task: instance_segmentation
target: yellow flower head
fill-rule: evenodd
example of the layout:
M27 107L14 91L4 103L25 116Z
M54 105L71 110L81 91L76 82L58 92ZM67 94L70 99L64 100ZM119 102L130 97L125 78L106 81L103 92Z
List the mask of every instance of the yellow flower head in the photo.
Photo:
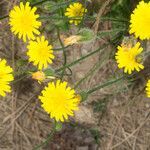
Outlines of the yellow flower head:
M42 70L44 67L44 69L48 67L48 63L50 64L52 63L52 59L54 59L54 57L52 47L51 45L48 45L48 41L44 39L46 38L43 36L41 37L36 37L38 38L34 41L30 40L32 41L29 41L29 45L27 46L28 50L27 55L29 56L29 60L31 63L32 61L34 65L39 67L37 68L40 70Z
M150 2L146 3L143 1L141 1L135 10L134 9L132 16L131 14L130 27L130 34L134 33L137 39L139 37L141 40L148 39L150 38Z
M147 97L149 97L150 99L150 81L149 79L146 85L146 89Z
M20 6L21 7L17 6L16 6L11 10L9 15L10 19L9 18L9 23L11 27L11 31L16 35L18 34L19 39L23 38L23 41L26 42L27 37L30 41L30 39L35 39L34 34L38 35L41 33L38 30L38 29L41 25L41 22L37 21L37 18L39 18L39 15L35 14L35 11L38 9L35 7L31 8L29 5L29 2L27 2L24 6L23 4L21 1Z
M5 95L6 97L6 92L11 92L11 88L9 84L11 80L12 81L14 79L12 74L12 70L13 71L11 67L6 65L6 60L2 59L2 61L0 58L0 95L4 97Z
M75 44L77 44L81 38L82 37L77 35L73 35L65 39L64 40L64 45L67 46Z
M74 115L73 111L78 109L79 99L77 95L76 95L74 90L67 86L67 82L62 82L59 80L57 80L56 85L54 82L50 82L46 88L42 91L42 96L39 96L40 101L41 99L42 105L42 106L47 113L49 113L51 118L55 118L56 121L60 121L64 122L65 118L67 120L69 116L73 116Z
M40 82L44 81L46 78L45 73L41 71L37 71L37 72L32 73L32 78L39 81Z
M87 11L87 9L85 9L81 3L77 2L76 3L70 4L68 8L66 9L65 16L66 16L71 19L70 20L69 22L71 23L75 23L73 24L78 25L81 21L83 17L84 13L88 12Z
M143 50L144 49L140 47L140 43L138 41L135 45L135 46L132 47L131 45L129 46L121 45L123 46L118 46L118 52L117 50L116 55L115 57L118 64L119 69L120 68L124 68L124 72L130 74L135 70L139 72L142 69L144 69L144 66L139 62L140 58L139 56Z

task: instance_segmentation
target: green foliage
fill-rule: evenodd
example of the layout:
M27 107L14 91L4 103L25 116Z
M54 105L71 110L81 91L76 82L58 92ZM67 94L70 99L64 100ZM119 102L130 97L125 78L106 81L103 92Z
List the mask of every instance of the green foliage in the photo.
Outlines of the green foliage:
M49 69L44 70L45 75L48 76L54 76L55 74L54 70L51 68L47 68Z
M144 0L145 2L149 2L150 0Z
M56 122L55 125L55 130L57 131L61 131L62 127L62 123L60 122Z
M117 15L117 18L129 19L130 17L130 15L132 11L132 2L129 0L116 0L112 5L111 10L109 14L109 16L116 18Z
M85 101L88 97L88 94L84 91L83 90L80 94L81 98L81 101Z
M31 3L34 3L42 1L40 0L23 0L26 2L27 1Z
M18 76L25 74L30 74L30 72L33 72L37 70L36 67L33 66L33 67L29 69L27 66L28 66L28 60L18 59L16 62L16 68L17 68L16 72L13 73L17 76L20 75Z
M100 137L100 132L96 129L91 129L90 131L92 135L95 140L96 143L99 144L99 140L101 136Z
M84 42L93 40L95 37L93 30L87 28L83 28L79 31L78 35L81 36L80 42Z
M56 26L63 31L65 31L69 30L69 26L67 22L64 20L57 20L56 22L55 20L55 24L54 22L55 26Z
M43 9L49 12L53 12L57 10L57 8L55 6L58 4L56 2L52 1L47 1L47 2L43 4Z
M45 25L45 27L46 31L50 31L50 32L52 31L53 32L55 28L56 27L60 29L62 31L68 31L69 29L69 25L67 17L64 16L64 11L65 13L66 8L70 3L72 1L65 1L65 2L61 0L62 1L47 1L40 6L41 10L42 10L43 14L40 18L44 21L48 21L47 22Z
M28 64L28 60L18 59L16 63L17 68L18 67L21 67L27 65Z
M101 112L105 111L105 110L107 106L107 101L108 100L104 99L93 103L93 108L94 112Z
M106 17L110 18L112 25L112 30L120 30L117 35L114 36L115 33L113 33L111 38L113 39L111 40L115 42L113 43L117 43L122 41L124 35L128 35L128 31L129 25L130 16L133 10L133 2L130 0L118 0L114 1L109 12L105 17Z

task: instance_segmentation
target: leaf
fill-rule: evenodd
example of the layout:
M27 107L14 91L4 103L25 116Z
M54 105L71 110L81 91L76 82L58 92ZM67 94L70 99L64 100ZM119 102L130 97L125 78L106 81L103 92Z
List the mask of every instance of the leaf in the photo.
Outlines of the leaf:
M61 131L62 127L62 123L58 122L56 122L55 127L56 132L57 131Z
M90 131L92 135L95 140L96 143L99 144L99 140L101 136L100 137L100 132L96 129L91 129Z
M107 104L107 100L105 99L97 102L94 102L93 107L94 112L103 112L106 108Z
M80 42L90 41L94 39L95 37L94 32L90 29L86 28L82 28L79 32L78 35L81 36Z
M54 70L51 68L49 68L43 71L44 72L46 76L54 76L55 74Z
M81 98L81 102L86 100L88 98L88 94L84 91L83 90L80 94Z

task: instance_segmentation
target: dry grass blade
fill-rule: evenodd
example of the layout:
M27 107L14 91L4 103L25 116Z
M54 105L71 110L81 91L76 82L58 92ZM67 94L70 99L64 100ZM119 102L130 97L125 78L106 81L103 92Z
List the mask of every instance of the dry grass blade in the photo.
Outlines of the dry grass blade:
M120 142L111 147L111 149L114 149L122 144L129 139L137 132L138 132L149 119L150 115L150 112L148 112L148 113L140 125L128 136L123 140Z
M102 16L104 12L106 7L111 3L109 2L113 2L115 0L106 0L106 2L104 2L101 8L100 8L96 18L96 20L93 26L95 34L97 34L97 33L99 29L99 25L101 17Z
M33 79L32 73L38 71L37 66L27 60L31 59L27 55L27 47L29 40L25 43L16 36L11 33L9 21L9 11L17 4L18 6L21 0L0 0L0 58L7 60L7 64L14 69L15 80L9 85L12 85L12 93L8 93L6 97L0 99L0 150L31 150L35 149L44 150L55 150L59 149L63 150L100 150L98 149L107 150L149 150L150 146L150 99L147 99L145 93L145 84L150 75L149 62L149 56L150 42L143 42L144 55L143 53L145 69L143 71L127 75L122 72L118 67L115 58L117 47L121 43L124 36L128 35L129 19L133 9L134 9L139 1L123 0L86 0L82 1L72 0L57 0L53 1L47 0L30 0L30 7L37 7L36 15L39 15L38 20L43 23L39 30L53 47L55 57L52 64L50 64L46 70L42 70L46 75L46 79L40 83ZM38 99L41 92L48 83L62 78L62 81L67 81L69 86L78 94L87 100L81 102L79 108L74 117L70 117L68 122L54 126L55 122L43 108L44 104L42 105L43 101ZM81 22L78 26L72 25L69 22L70 19L80 20L76 17L68 18L64 15L68 6L74 2L81 3L87 10L81 18ZM75 44L64 47L64 42L66 38L74 35L78 36L80 40L75 42ZM27 18L23 18L24 23L28 23ZM43 56L43 47L39 55ZM22 0L24 5L28 0ZM62 102L62 97L57 99ZM0 81L1 79L1 70L0 72ZM57 132L53 132L57 129Z

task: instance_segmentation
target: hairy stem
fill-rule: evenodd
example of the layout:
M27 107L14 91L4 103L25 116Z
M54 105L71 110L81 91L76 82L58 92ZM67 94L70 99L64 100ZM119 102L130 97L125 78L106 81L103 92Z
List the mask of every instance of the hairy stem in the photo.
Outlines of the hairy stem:
M62 79L64 75L66 67L65 69L65 67L67 63L67 58L66 54L65 47L60 37L59 27L58 29L57 27L57 35L60 43L62 47L64 60L63 65L64 66L62 71L60 79L61 78Z
M91 89L86 92L88 95L100 89L108 86L118 82L122 80L122 78L123 80L125 76L123 76L119 78L105 83L103 84L101 84Z
M77 64L83 60L93 55L107 47L109 44L108 42L107 44L105 44L99 48L92 52L74 61L69 64L66 64L66 65L55 70L56 73L61 71L65 68L67 68L73 66Z

